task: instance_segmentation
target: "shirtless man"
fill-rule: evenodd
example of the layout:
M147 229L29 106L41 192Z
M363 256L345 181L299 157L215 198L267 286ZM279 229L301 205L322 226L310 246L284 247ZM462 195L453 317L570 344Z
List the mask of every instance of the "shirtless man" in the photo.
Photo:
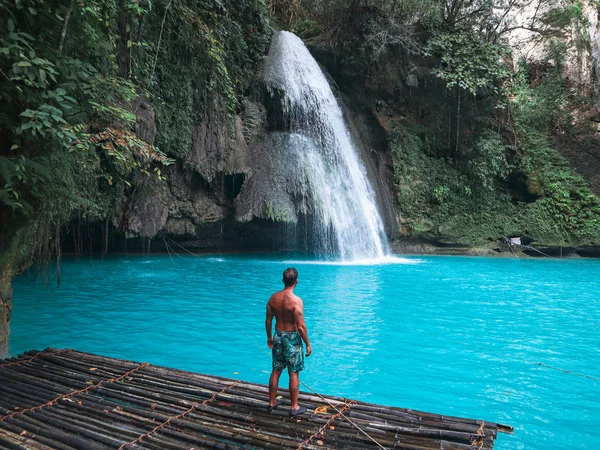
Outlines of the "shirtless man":
M304 358L302 341L306 342L306 357L310 356L312 352L307 330L304 320L302 299L295 295L293 291L298 282L298 271L293 268L289 268L284 271L283 276L284 289L272 295L267 305L266 320L266 329L269 349L272 349L273 369L269 383L269 393L270 401L268 410L272 411L278 407L276 398L279 380L282 370L287 366L289 375L289 386L291 401L291 415L296 416L305 413L307 408L298 406L299 382L299 372L304 369ZM275 333L272 337L272 322L274 316L276 320Z

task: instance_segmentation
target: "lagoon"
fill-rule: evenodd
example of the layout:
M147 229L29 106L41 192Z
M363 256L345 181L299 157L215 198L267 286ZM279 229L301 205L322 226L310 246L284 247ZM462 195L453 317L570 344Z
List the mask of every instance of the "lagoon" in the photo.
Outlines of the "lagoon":
M415 256L346 264L318 261L294 255L191 256L129 255L97 259L63 260L60 287L51 278L46 287L26 273L13 282L14 300L10 349L14 353L49 347L68 347L89 352L267 384L270 362L264 328L265 305L272 292L281 288L281 271L293 265L300 273L296 293L303 298L313 352L300 379L320 392L371 402L493 421L515 426L515 436L499 435L496 449L597 449L600 437L600 260L525 259Z

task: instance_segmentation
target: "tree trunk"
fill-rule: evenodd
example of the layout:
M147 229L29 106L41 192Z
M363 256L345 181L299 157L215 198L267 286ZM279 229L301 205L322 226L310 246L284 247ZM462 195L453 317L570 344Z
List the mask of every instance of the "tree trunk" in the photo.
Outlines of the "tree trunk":
M73 0L70 0L68 10L66 15L64 21L60 36L58 47L58 52L62 52L66 38L67 31L69 22L73 9L74 4Z
M455 159L455 164L459 156L459 150L460 128L460 110L461 104L460 87L457 87L457 107L456 128L456 138Z
M8 339L10 332L10 325L9 325L12 307L12 288L11 286L12 270L11 264L7 264L0 266L0 359L7 357L9 354Z

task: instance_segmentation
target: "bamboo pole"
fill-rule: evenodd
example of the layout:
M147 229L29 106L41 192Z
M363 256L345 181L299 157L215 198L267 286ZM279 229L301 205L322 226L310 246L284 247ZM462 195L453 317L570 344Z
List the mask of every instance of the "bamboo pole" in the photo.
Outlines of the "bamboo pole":
M270 413L266 411L268 388L258 384L153 366L140 366L138 362L120 360L69 350L48 349L43 352L29 352L16 360L0 361L0 414L10 415L4 422L0 421L0 447L5 440L14 439L17 430L27 430L26 434L39 432L39 444L44 445L54 442L62 449L119 447L128 442L135 442L135 448L170 450L197 447L223 449L251 448L356 449L376 448L371 437L387 448L430 450L492 449L498 431L509 432L513 429L503 425L406 409L349 401L343 398L300 392L300 400L310 412L298 418L289 418L289 391L281 389L280 408ZM311 413L312 409L326 405L328 413L323 415ZM29 411L13 415L15 406ZM335 413L341 408L345 417ZM359 433L358 427L367 435Z

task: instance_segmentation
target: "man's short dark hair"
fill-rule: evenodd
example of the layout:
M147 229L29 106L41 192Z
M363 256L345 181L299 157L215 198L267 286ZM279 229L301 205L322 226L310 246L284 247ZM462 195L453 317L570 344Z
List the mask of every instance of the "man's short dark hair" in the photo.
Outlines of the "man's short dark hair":
M283 273L283 281L286 287L292 286L296 284L298 277L298 273L296 269L294 268L287 268Z

